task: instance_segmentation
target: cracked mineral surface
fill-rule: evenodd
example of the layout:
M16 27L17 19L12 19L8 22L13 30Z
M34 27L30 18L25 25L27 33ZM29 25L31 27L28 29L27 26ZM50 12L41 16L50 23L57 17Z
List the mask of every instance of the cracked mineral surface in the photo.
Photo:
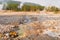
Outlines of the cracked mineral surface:
M40 15L14 15L4 16L0 16L0 40L60 40L60 19L59 18L60 16L47 14L43 15L42 14Z

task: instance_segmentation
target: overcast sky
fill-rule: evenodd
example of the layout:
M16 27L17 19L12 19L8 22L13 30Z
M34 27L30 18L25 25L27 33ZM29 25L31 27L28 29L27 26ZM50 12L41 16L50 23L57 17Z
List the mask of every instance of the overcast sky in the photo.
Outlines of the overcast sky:
M60 7L60 0L14 0L17 1L26 2L30 2L35 3L46 6L51 6L51 5L55 6ZM4 1L2 0L0 0L0 1ZM3 0L5 1L7 0Z
M17 1L28 2L30 2L40 4L46 6L50 6L51 5L55 6L60 7L60 0L15 0Z

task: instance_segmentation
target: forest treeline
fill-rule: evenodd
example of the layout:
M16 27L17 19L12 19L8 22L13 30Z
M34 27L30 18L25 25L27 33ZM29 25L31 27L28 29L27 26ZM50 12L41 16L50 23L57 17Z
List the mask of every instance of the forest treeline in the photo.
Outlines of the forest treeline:
M54 12L52 11L56 12L60 11L60 8L59 8L55 6L50 6L46 7L38 4L26 2L22 4L24 5L21 5L21 2L15 1L8 1L5 5L4 3L3 10L8 10L21 11L41 11L46 10L47 11Z

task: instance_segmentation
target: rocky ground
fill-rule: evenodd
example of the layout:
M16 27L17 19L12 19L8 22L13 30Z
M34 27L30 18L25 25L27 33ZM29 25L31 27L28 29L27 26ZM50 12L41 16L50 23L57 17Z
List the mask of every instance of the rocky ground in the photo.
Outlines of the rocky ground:
M52 15L46 15L48 14L42 15L43 14L39 15L15 15L5 16L7 15L3 16L4 15L0 16L0 40L60 40L60 24L59 21L60 23L59 16L54 16L56 15L52 16L54 15L50 16Z

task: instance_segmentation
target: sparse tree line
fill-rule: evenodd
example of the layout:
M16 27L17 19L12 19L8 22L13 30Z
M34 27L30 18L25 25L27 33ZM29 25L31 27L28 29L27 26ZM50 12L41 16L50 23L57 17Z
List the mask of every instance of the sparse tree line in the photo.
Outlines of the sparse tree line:
M60 8L54 6L50 6L48 7L44 10L51 12L59 12L60 10Z
M14 1L16 2L10 1L9 2L8 0L7 5L8 6L4 5L3 10L8 10L21 11L35 11L39 10L40 11L44 10L52 12L56 12L60 11L60 8L54 6L50 6L46 8L45 6L40 5L32 3L24 3L22 7L20 7L20 3L22 2L18 2Z

